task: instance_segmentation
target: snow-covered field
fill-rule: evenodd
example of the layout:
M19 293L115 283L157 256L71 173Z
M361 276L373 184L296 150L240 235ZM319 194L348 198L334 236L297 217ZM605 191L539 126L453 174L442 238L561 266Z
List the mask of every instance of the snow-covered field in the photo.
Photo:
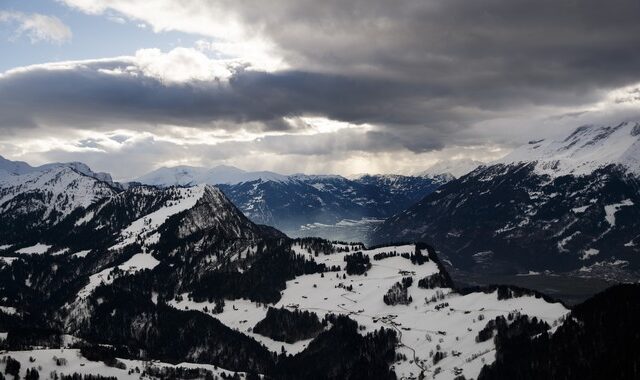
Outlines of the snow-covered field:
M93 375L112 376L122 380L152 379L147 376L142 377L140 372L149 367L167 367L200 368L210 371L217 376L234 374L235 373L212 365L186 363L182 363L174 365L155 361L146 361L122 359L117 359L127 367L123 369L108 366L101 362L88 360L81 355L78 349L61 348L63 349L49 349L1 352L0 357L10 356L21 363L20 378L24 378L27 369L34 368L38 369L41 379L48 379L53 372L66 375L77 373L84 375L93 374ZM0 363L0 372L4 373L5 363ZM238 373L244 378L246 374Z
M343 271L301 276L288 282L281 299L274 307L314 311L321 318L328 313L347 314L365 328L364 334L383 327L397 330L402 345L396 350L408 358L393 364L399 378L416 377L423 369L428 378L433 378L438 370L437 379L453 379L460 373L469 378L476 378L484 364L489 364L495 360L495 350L493 339L476 344L475 337L488 321L514 311L544 320L552 326L567 314L568 310L560 303L548 303L542 299L529 296L504 300L497 300L497 291L492 293L474 293L462 296L449 289L422 289L417 286L418 280L438 272L436 264L431 261L416 266L409 260L399 256L373 261L373 255L380 252L414 253L415 246L408 245L363 251L371 258L372 267L366 275L347 276L343 279L345 262L343 253L313 257L318 262L341 266ZM266 315L266 308L245 300L226 301L224 313L212 315L230 327L253 337L275 352L280 352L282 346L289 353L300 352L309 342L305 341L288 344L272 340L247 331ZM413 285L408 289L413 301L410 305L388 306L383 301L383 296L392 285L408 276L413 277ZM189 302L185 294L184 301L171 303L175 308L201 310L206 306L211 309L213 304ZM434 366L432 356L438 350L448 355ZM311 255L303 247L293 246L297 253ZM428 302L437 292L444 298L435 302ZM351 291L344 287L354 287Z

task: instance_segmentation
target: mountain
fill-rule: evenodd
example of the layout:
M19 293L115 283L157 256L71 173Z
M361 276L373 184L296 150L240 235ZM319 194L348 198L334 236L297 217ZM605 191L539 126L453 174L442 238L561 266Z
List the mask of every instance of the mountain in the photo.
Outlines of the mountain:
M416 177L396 175L364 175L349 179L336 175L311 175L297 174L286 176L270 172L248 172L230 166L220 166L210 169L185 166L159 169L135 180L139 183L157 186L186 186L205 183L218 185L237 207L255 223L273 226L294 237L318 236L336 240L361 241L365 239L370 229L384 219L406 208L450 179L450 175L437 175L429 177Z
M24 236L2 237L0 255L0 347L3 351L2 369L7 375L34 378L34 372L99 379L178 378L261 378L290 379L311 378L385 379L408 378L445 379L477 378L488 371L503 371L506 339L514 336L511 329L523 326L527 339L542 335L563 341L554 334L598 320L578 311L573 315L565 305L537 292L510 286L461 288L454 284L434 248L425 244L396 244L367 248L358 243L342 244L316 238L290 239L275 229L255 224L241 212L219 188L207 184L185 187L130 186L123 190L66 166L12 176L12 186L26 199L64 188L74 201L56 205L56 196L41 201L44 206L55 205L59 213L39 214L45 224ZM324 189L338 200L375 189L378 180L395 189L393 194L406 196L413 179L391 176L364 179L365 184L334 176L298 176L285 182L303 184L323 194ZM592 343L602 343L602 334L584 330L581 337L587 357L597 354ZM607 324L615 324L630 303L624 296L611 297L618 311L607 316ZM252 185L285 183L259 180ZM105 189L103 196L91 197L98 189Z
M418 176L428 177L441 176L447 176L455 178L458 178L472 171L479 166L483 165L483 162L470 159L453 159L455 160L439 161L427 169L419 173Z
M395 196L407 198L409 202L414 202L422 198L425 194L434 190L441 185L453 179L446 174L442 174L430 176L427 181L423 176L409 176L390 174L385 175L363 175L352 179L359 183L367 185L375 186L379 188L384 189Z
M111 183L103 181L87 174L87 170L77 171L86 168L81 166L50 165L43 168L36 169L19 164L13 166L12 173L0 177L0 228L4 231L0 238L0 244L28 238L31 234L42 231L59 222L74 211L88 207L98 201L115 195L118 190Z
M640 264L640 198L637 161L640 156L640 128L637 123L625 123L615 126L596 126L580 127L564 139L549 141L533 141L492 165L480 167L465 176L448 183L410 208L388 219L372 232L372 241L380 243L393 239L432 241L456 268L469 271L488 273L570 272L583 276L610 278L624 277L636 272Z
M534 140L516 150L497 162L508 165L526 162L536 162L535 173L555 177L570 175L577 176L590 174L599 168L614 165L623 167L625 171L636 176L640 175L640 122L624 122L614 126L599 126L589 125L580 127L564 139L558 140Z
M292 175L285 181L258 180L231 185L219 185L223 192L254 222L273 226L294 237L309 236L318 236L336 240L363 241L371 227L397 212L407 207L440 186L445 180L441 178L433 178L398 176L365 176L355 179L347 179L341 176L321 175Z
M70 168L77 172L82 174L110 184L116 186L110 174L101 172L93 172L86 164L79 162L57 163L51 163L40 166L34 167L25 162L8 160L1 156L0 157L0 185L4 182L12 182L11 177L24 174L49 171L53 169L65 168Z
M209 228L205 219L194 218L196 206L175 214L181 222L174 225L168 217L164 225L195 227L197 237L184 239L196 243L184 251L144 238L142 254L132 241L130 250L97 249L86 255L59 254L23 255L8 264L0 265L0 284L4 298L0 302L0 328L6 341L0 343L6 355L19 362L23 372L33 366L51 372L54 353L66 373L113 373L120 378L128 378L138 368L149 376L170 363L183 363L178 367L197 369L202 379L209 371L234 371L264 375L277 379L319 378L392 379L399 377L453 378L460 375L476 377L484 364L492 364L495 346L492 340L477 340L489 320L524 315L537 318L551 325L561 323L568 311L562 304L527 290L505 287L470 290L456 290L432 248L424 245L401 245L365 249L360 245L333 244L319 239L270 241L244 229L252 224L232 229L236 235L221 238L225 232ZM214 205L221 199L205 187L177 197L183 201ZM236 247L227 240L252 236L255 245ZM218 242L198 253L200 236ZM230 260L226 264L215 261L222 253ZM248 265L229 265L243 260ZM220 212L217 206L206 215Z
M0 156L0 176L5 175L18 175L25 174L33 170L31 166L25 162L19 161L13 161L3 158L5 157Z
M221 165L212 168L194 167L189 166L165 167L155 170L131 181L148 185L161 186L190 186L200 184L208 184L212 185L225 184L235 184L243 182L259 180L286 181L286 176L277 173L265 171L248 172L232 166Z

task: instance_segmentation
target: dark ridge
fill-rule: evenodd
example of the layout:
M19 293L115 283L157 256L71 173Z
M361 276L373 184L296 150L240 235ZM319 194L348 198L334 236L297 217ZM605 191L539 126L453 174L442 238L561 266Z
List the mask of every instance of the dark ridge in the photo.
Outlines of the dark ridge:
M502 300L521 297L524 296L533 296L537 298L541 298L549 303L561 303L565 308L571 308L562 301L545 294L538 291L520 287L513 285L507 285L499 284L501 285L491 284L492 285L474 286L459 288L455 288L456 292L462 295L467 295L472 293L481 292L486 294L491 293L497 290L498 292L498 300Z
M622 284L614 286L578 305L572 310L571 314L552 336L546 331L530 339L531 334L527 334L528 327L524 326L518 332L510 328L496 336L496 360L493 364L482 369L479 380L525 379L532 380L571 380L575 379L588 380L607 379L634 380L640 378L640 330L637 326L640 319L640 284Z

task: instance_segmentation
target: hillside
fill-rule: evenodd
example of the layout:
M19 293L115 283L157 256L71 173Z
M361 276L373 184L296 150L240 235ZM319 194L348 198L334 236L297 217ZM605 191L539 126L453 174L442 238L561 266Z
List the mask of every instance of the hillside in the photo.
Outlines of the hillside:
M559 272L574 272L578 275L611 278L623 277L639 269L640 195L636 161L639 151L635 148L639 140L637 123L626 123L613 127L580 127L565 139L549 142L532 142L492 165L478 168L464 177L451 181L410 208L390 218L372 233L372 242L383 242L395 239L431 241L459 269L500 273Z

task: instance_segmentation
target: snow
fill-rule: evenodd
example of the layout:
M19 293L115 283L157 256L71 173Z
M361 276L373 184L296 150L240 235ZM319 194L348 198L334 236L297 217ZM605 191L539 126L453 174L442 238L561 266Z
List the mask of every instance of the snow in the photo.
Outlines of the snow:
M147 366L160 367L173 367L200 368L211 371L217 376L228 375L233 375L233 372L212 365L188 363L182 363L174 365L155 361L154 362L138 360L120 359L117 360L125 364L126 368L122 369L107 366L103 362L95 361L89 361L81 355L79 349L74 349L62 348L60 349L46 349L4 352L2 356L10 356L21 363L20 372L20 377L24 378L27 369L35 367L39 368L40 378L48 378L49 374L55 371L59 375L77 373L84 375L90 374L115 377L122 380L140 380L140 373L134 372L129 375L129 371L138 367L142 372ZM54 358L65 358L66 364L58 366ZM4 372L4 362L0 366L0 371ZM243 378L247 374L239 373ZM33 358L36 360L31 362L29 358Z
M48 245L39 243L32 246L23 248L19 250L16 251L16 253L23 254L43 254L48 251L51 247L52 246Z
M129 273L134 273L140 270L147 269L152 269L159 264L159 261L150 254L146 253L138 253L116 268ZM114 267L110 267L94 274L89 277L89 284L88 284L78 292L78 299L86 299L96 288L102 284L109 284L113 282L113 277L111 275L115 268Z
M612 164L617 164L627 168L629 172L640 175L640 136L635 132L640 124L636 122L626 122L615 126L598 126L592 125L579 127L565 139L532 141L518 148L504 158L497 160L494 164L505 164L537 162L535 172L552 176L573 175L588 175L598 168Z
M0 263L6 263L7 265L11 265L14 261L18 259L17 257L0 257Z
M620 208L627 206L631 206L635 204L629 199L626 199L622 201L622 202L614 204L604 206L605 212L605 218L611 227L615 227L615 213L620 210Z
M58 250L50 253L52 256L56 256L63 255L69 252L69 248L63 248Z
M589 272L600 269L605 268L617 268L626 267L629 263L628 261L613 258L608 261L604 261L596 262L588 266L584 266L579 269L579 272Z
M0 251L3 251L8 249L12 247L12 245L10 244L6 244L4 245L0 245Z
M581 260L587 260L592 257L596 256L599 254L599 250L598 249L590 248L583 252L583 255L581 256Z
M27 173L35 169L25 162L19 161L12 161L0 156L0 173L4 172L6 176L7 175L18 175Z
M82 250L84 251L80 251L73 254L73 256L79 258L83 258L87 256L91 251L92 250Z
M180 302L173 300L167 304L181 310L195 310L203 312L205 306L209 310L208 314L217 319L227 326L253 338L264 345L273 352L280 353L283 346L287 353L294 354L303 351L308 345L311 339L290 343L276 341L272 339L250 331L259 321L265 318L269 305L264 305L260 306L250 301L241 299L237 300L225 300L224 312L217 314L210 313L215 306L215 303L203 302L196 303L188 300L187 293L184 293Z
M429 352L436 352L436 344L449 355L436 365L442 369L437 379L454 379L454 367L461 368L466 378L476 378L484 364L489 364L495 360L495 348L492 340L476 344L475 339L478 332L490 320L513 311L539 318L553 325L567 314L568 310L559 303L548 303L542 299L529 296L504 300L497 300L497 291L492 293L473 293L463 297L449 289L422 289L417 286L418 280L438 272L436 264L430 260L422 265L413 265L410 260L397 256L375 261L373 255L381 252L414 253L415 245L403 245L362 251L370 256L372 267L365 276L348 276L342 280L343 272L326 272L322 278L320 274L304 275L287 282L282 299L272 307L314 311L321 318L328 313L346 314L366 328L365 333L383 327L395 329L400 336L401 342L398 352L404 354L411 360L396 362L393 366L399 378L417 376L421 367L425 369L427 378L433 378L435 370ZM228 326L255 338L275 352L279 352L282 346L289 353L299 352L308 342L297 342L292 345L271 340L247 331L266 315L266 308L245 300L227 301L223 313L213 316ZM392 285L407 276L413 277L414 283L409 289L409 295L414 299L410 305L389 306L382 301L383 296ZM344 253L314 256L317 262L345 267ZM207 303L184 301L170 303L174 308L200 310L205 306L212 307ZM313 256L300 246L294 245L293 250L299 254ZM425 302L439 292L444 299L434 302ZM448 301L448 307L436 310L435 306ZM452 356L451 351L461 352L460 356ZM353 291L346 290L344 286L353 286Z
M145 269L152 269L156 267L160 262L156 259L150 254L138 253L132 257L124 263L119 266L120 269L126 271L135 271Z
M121 232L120 237L121 240L110 249L118 249L135 242L140 237L143 241L143 245L157 241L156 230L171 216L194 207L199 199L203 196L206 186L205 184L187 188L175 188L178 194L175 199L168 202L168 204L156 211L142 217L135 221Z
M526 273L517 274L517 276L533 276L540 275L541 273L536 271L532 271L530 270Z
M0 304L0 311L6 314L13 315L17 314L17 311L15 307L5 306L1 306Z
M583 206L575 208L572 209L573 213L580 214L585 212L590 206L591 205L585 205L587 206Z
M43 201L44 211L43 220L50 218L52 214L57 217L51 222L60 220L78 208L86 208L98 200L115 195L116 191L108 184L63 165L58 167L54 165L43 171L31 171L20 175L0 176L0 186L3 190L0 196L0 206L6 204L21 194L32 192L41 192L47 196Z
M278 181L283 182L288 180L287 176L272 172L265 171L249 172L230 166L221 165L211 168L184 166L170 167L168 168L164 167L151 172L132 181L145 184L159 186L190 186L202 184L216 185L219 184L235 184L244 182L260 180L267 181Z

